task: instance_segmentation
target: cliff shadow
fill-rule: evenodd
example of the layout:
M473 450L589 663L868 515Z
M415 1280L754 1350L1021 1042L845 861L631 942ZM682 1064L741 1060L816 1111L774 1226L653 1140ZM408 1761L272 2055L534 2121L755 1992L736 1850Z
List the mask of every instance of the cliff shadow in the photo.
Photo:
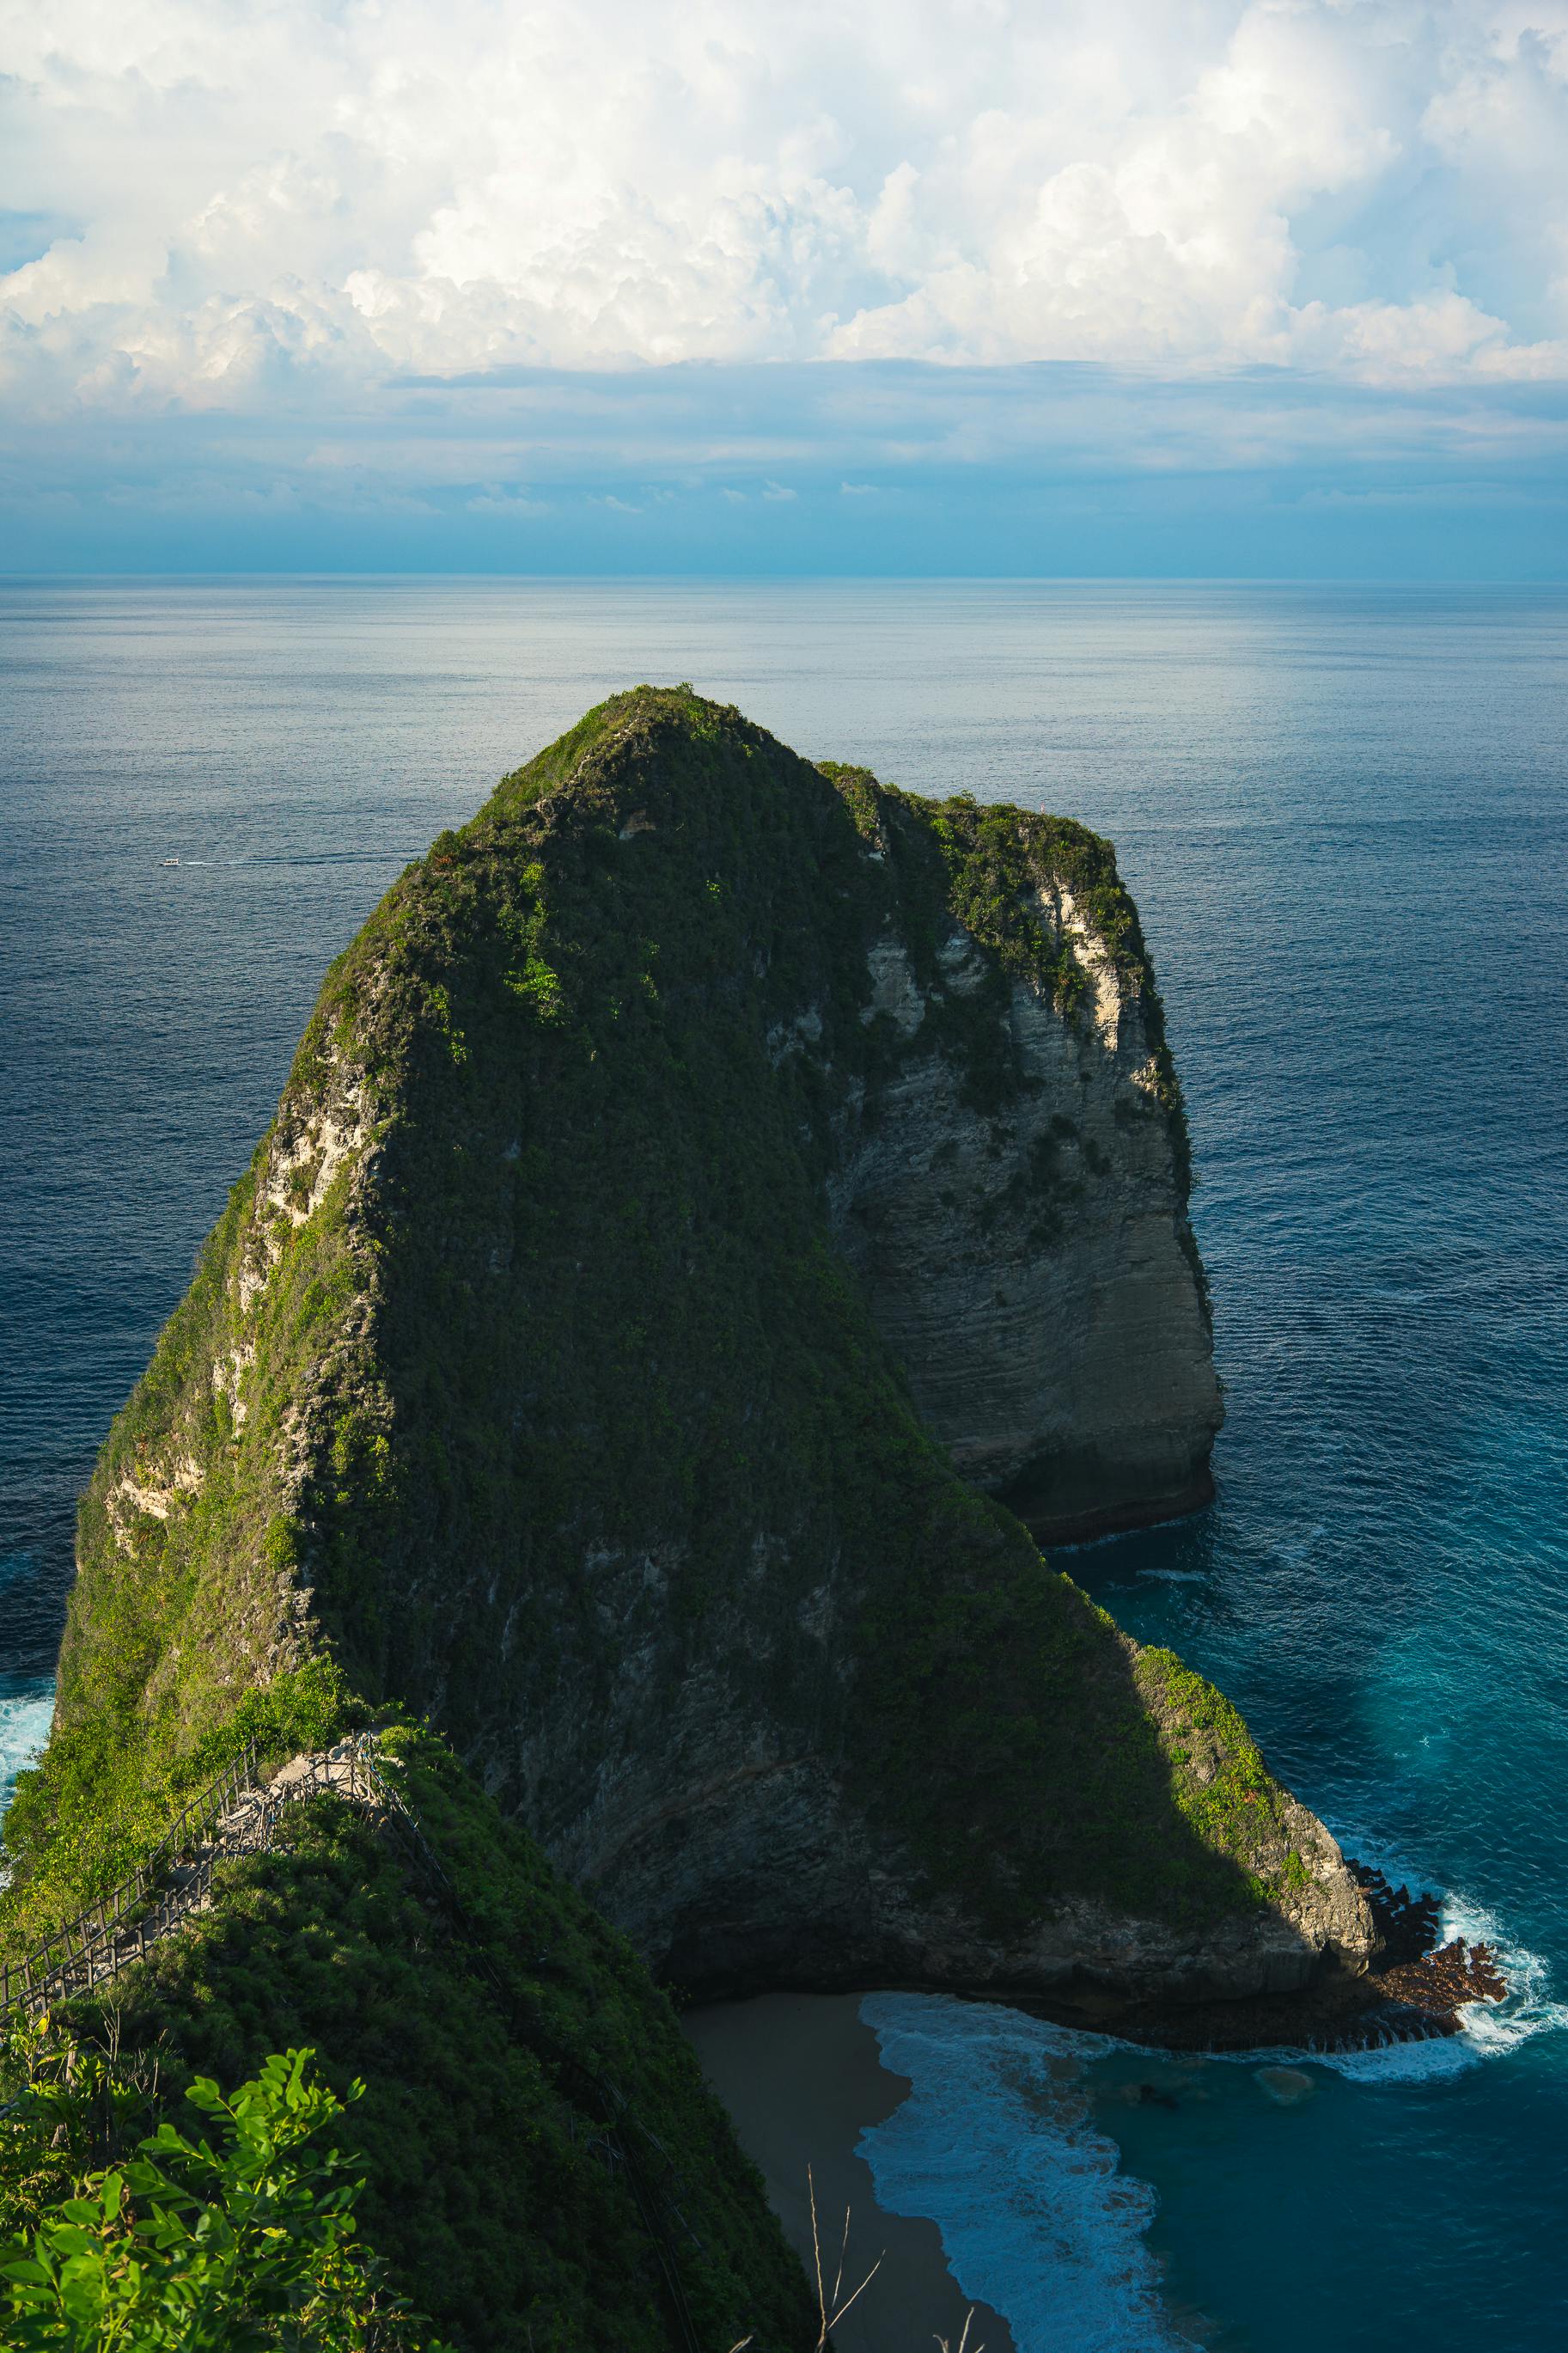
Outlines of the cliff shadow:
M962 1908L1004 1982L1021 1989L1139 1994L1154 1983L1178 2000L1289 1989L1306 1984L1322 1962L1322 1940L1295 1919L1312 1878L1294 1837L1304 1816L1273 1778L1235 1707L1168 1650L1138 1647L1068 1577L1046 1563L1010 1513L956 1485L933 1505L914 1560L867 1605L849 1747L852 1783L869 1797L872 1818L914 1856L927 1900Z

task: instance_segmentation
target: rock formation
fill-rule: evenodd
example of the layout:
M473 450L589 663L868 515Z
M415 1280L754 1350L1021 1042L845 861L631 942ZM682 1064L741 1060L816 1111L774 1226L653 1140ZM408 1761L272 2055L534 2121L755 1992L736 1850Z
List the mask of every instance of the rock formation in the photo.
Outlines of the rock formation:
M278 1113L94 1478L62 1663L58 1749L91 1742L95 1724L148 1761L188 1752L258 1683L325 1651L367 1700L426 1711L473 1769L658 1968L695 1988L898 1981L1104 1996L1248 1994L1364 1965L1373 1938L1368 1906L1325 1830L1271 1778L1234 1709L1168 1652L1141 1651L1037 1551L1016 1512L1047 1536L1148 1519L1202 1501L1219 1410L1201 1271L1186 1219L1186 1133L1149 962L1109 846L1066 820L886 789L862 771L811 765L729 709L647 688L600 707L404 875L328 979Z
M1026 867L1022 912L1039 929L1041 970L1011 971L951 915L922 984L896 900L868 953L870 992L861 1019L889 1021L903 1046L897 1067L869 1098L850 1104L828 1188L835 1240L858 1275L876 1324L903 1366L923 1420L969 1480L1009 1502L1042 1542L1067 1540L1193 1510L1212 1496L1209 1455L1222 1416L1203 1276L1186 1213L1186 1141L1152 974L1127 901L1118 892L1094 922L1060 871L1100 864L1087 837L1008 812L968 819L978 833L1005 825ZM944 1042L943 1016L968 1001L1004 1030L1013 1084L977 1091L973 1066Z

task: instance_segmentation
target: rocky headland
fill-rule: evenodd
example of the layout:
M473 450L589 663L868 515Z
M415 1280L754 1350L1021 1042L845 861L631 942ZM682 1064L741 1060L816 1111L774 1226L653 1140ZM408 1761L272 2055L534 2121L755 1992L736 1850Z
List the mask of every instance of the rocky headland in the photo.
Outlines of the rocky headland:
M1037 1546L1201 1504L1221 1411L1203 1271L1187 1215L1187 1130L1146 945L1109 845L1068 820L957 797L923 801L835 763L815 764L691 691L639 689L596 709L404 874L329 976L277 1113L105 1450L84 1504L53 1743L14 1810L15 1919L47 1926L153 1839L188 1780L243 1734L303 1746L376 1710L422 1717L444 1737L475 1803L565 1877L658 1977L698 1996L791 1987L925 1985L1160 2019L1361 1996L1383 1940L1373 1903L1324 1827L1274 1778L1235 1709L1171 1653L1135 1644Z
M1510 1989L1493 1947L1458 1937L1440 1943L1439 1897L1392 1887L1383 1874L1351 1860L1348 1867L1366 1895L1373 1926L1373 1952L1363 1971L1321 1970L1305 1985L1285 1993L1265 1989L1237 1998L1188 1999L1170 1985L1131 1993L1122 1987L1079 1982L1062 1997L1014 1996L1018 2006L1061 2022L1092 2028L1148 2047L1197 2052L1233 2052L1289 2046L1324 2052L1376 2049L1392 2043L1449 2037L1462 2031L1467 2006L1504 2000Z

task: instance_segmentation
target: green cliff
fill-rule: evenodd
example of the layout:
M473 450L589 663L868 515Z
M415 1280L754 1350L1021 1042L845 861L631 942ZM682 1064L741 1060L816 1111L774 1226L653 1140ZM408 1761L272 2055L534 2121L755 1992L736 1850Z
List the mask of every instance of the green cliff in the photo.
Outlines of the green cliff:
M1039 1554L1017 1511L1046 1534L1156 1516L1202 1499L1218 1409L1201 1270L1186 1219L1186 1129L1142 933L1107 844L1064 819L896 793L860 771L809 765L740 716L689 693L640 689L595 710L402 877L328 977L278 1112L101 1458L84 1505L53 1741L8 1820L13 1939L58 1917L152 1842L180 1789L254 1730L280 1755L389 1703L430 1720L452 1746L451 1803L481 1807L525 1878L552 1861L661 1974L692 1989L910 1981L1106 1998L1279 1990L1370 1951L1367 1909L1326 1831L1274 1781L1228 1704L1166 1652L1142 1651ZM365 1885L371 1943L395 1947L397 1904L363 1836L324 1831L268 1915L331 1942L352 1886ZM154 2000L184 2004L179 2047L201 2039L202 1996L162 1978ZM235 2010L235 1962L216 1968L213 2015Z

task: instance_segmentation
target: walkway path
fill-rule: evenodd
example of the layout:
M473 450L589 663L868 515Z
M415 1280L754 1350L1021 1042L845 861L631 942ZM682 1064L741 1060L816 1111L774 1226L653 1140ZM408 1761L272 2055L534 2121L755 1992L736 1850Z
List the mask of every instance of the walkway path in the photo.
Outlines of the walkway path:
M223 1861L269 1851L279 1843L279 1826L290 1803L330 1789L382 1815L394 1804L402 1810L375 1760L376 1736L363 1734L326 1750L296 1756L268 1784L260 1783L254 1748L188 1804L152 1857L121 1884L60 1930L19 1965L0 1969L0 2019L16 2008L33 2014L113 1978L139 1960L193 1913L210 1905L215 1868Z

